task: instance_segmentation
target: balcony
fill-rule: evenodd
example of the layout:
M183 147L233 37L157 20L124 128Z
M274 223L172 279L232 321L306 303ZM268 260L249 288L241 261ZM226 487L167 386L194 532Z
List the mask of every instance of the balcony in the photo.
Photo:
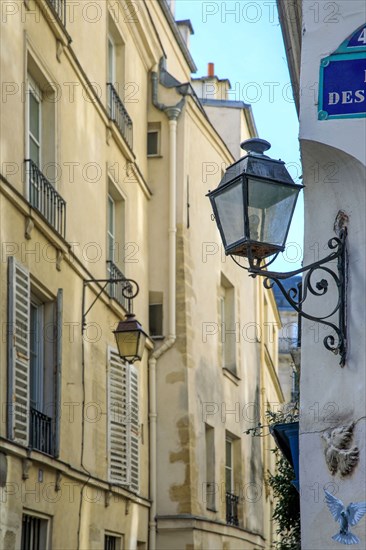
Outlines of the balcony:
M127 143L130 149L132 150L133 144L133 125L132 121L125 108L123 103L114 87L111 83L107 83L108 93L108 104L109 116L111 120L115 123L120 133Z
M29 175L28 179L29 191L29 201L32 207L36 209L49 224L65 239L66 219L66 203L62 197L57 192L53 186L42 173L34 162L30 160L26 160Z
M230 525L234 525L237 526L239 525L238 514L238 507L239 497L234 494L227 492L226 493L226 523Z
M52 419L44 414L31 407L30 412L30 446L34 449L38 450L49 455L52 455L53 446L52 443Z
M128 298L125 298L122 293L123 290L126 289L126 284L122 282L116 283L109 284L108 293L109 296L117 301L124 309L128 310ZM107 266L108 278L115 279L125 279L124 275L116 265L111 261L107 261Z
M47 0L47 2L50 7L52 11L60 22L61 22L64 27L66 27L66 0Z

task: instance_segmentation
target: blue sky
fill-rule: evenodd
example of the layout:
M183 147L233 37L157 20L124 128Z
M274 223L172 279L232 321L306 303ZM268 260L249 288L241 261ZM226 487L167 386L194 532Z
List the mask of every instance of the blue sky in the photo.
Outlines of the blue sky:
M198 69L196 77L207 75L207 62L215 63L215 74L220 78L228 78L233 86L230 99L243 101L252 105L259 136L271 142L272 146L269 152L270 156L284 160L293 179L300 183L301 170L298 139L298 121L292 95L284 47L276 7L276 2L272 0L246 1L176 0L176 19L190 19L195 33L191 38L191 53ZM277 270L289 271L300 267L303 238L303 202L301 194L287 241L288 245L287 252L273 264Z

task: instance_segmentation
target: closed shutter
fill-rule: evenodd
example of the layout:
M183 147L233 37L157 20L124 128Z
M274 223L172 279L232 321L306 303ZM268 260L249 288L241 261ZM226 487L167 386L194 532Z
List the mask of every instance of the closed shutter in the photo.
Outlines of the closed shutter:
M58 458L60 450L60 429L61 407L62 363L62 326L63 304L63 290L58 288L56 310L56 366L55 389L55 419L54 442L54 455Z
M14 257L9 257L8 270L8 393L8 437L19 443L27 446L29 439L29 382L30 360L29 340L30 324L30 280L28 270L16 261Z
M129 372L128 365L124 364L120 358L117 351L110 348L108 350L108 444L109 466L109 480L114 483L125 485L129 485L130 481L130 454L129 452L131 439L130 420L128 412L129 378Z
M138 382L138 370L132 364L128 366L130 371L130 417L131 439L131 445L130 449L131 457L131 483L130 488L132 492L139 492L139 439L140 435L139 416L139 411L138 407L139 403Z

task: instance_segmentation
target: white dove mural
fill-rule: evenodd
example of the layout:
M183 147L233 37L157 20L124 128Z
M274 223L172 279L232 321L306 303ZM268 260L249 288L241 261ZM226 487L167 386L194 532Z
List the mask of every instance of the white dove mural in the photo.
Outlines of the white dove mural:
M350 527L351 527L357 524L366 512L366 501L357 503L350 503L346 508L342 501L338 499L324 489L326 502L330 511L334 518L340 525L339 533L335 534L332 539L342 544L350 545L353 544L360 544L360 539L350 531Z

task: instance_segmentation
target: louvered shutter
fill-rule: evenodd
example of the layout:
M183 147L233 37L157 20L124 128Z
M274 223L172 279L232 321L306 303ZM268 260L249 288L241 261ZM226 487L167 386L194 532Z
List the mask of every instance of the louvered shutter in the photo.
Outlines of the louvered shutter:
M29 394L30 360L29 340L30 326L30 280L28 270L16 261L14 257L9 257L8 264L8 437L23 445L28 445L29 437Z
M57 458L60 452L60 430L61 408L62 365L62 325L63 303L63 290L58 288L56 308L56 366L55 389L55 419L54 442L54 454Z
M130 485L130 455L129 451L131 443L131 438L130 421L128 411L129 379L129 372L128 365L124 364L120 358L117 351L110 348L108 350L108 444L109 466L109 480L114 483L125 485Z
M131 480L130 489L134 492L139 492L139 442L140 436L139 413L138 373L138 371L132 364L128 366L130 371L130 417L131 439L131 444L130 449L131 457L130 461L131 465Z

